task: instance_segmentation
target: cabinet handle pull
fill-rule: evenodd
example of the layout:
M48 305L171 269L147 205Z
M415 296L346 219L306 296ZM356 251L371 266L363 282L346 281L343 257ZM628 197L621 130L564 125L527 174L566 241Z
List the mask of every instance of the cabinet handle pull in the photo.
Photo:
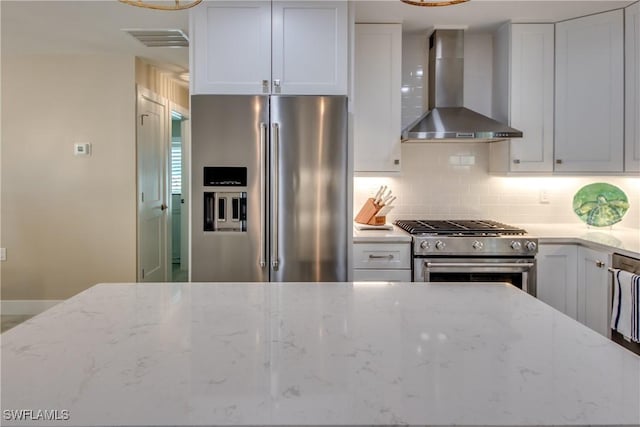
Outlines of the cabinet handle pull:
M281 91L281 83L279 79L276 79L274 80L273 81L274 90L276 93L280 93Z
M269 81L267 80L262 80L262 87L263 93L268 93L269 91Z
M265 226L266 217L265 196L265 187L266 177L265 166L267 155L266 156L267 134L267 124L261 121L260 126L260 170L259 174L260 186L260 223L259 244L260 248L259 265L263 269L266 264L266 258L265 245L266 241Z
M387 259L392 260L394 257L395 256L391 254L387 255L376 255L370 254L369 257L369 259Z
M513 163L515 164L519 164L521 163L520 159L513 159Z
M555 163L557 164L561 164L564 162L560 159L556 159Z
M271 257L272 261L272 267L274 271L278 271L279 267L279 249L278 245L279 233L278 227L279 227L279 155L279 133L280 129L278 123L272 123L272 171L271 169L272 177L271 179L273 191L272 201L273 205L272 218L272 253Z
M598 260L595 262L597 267L599 268L603 268L605 265L606 264L602 261Z

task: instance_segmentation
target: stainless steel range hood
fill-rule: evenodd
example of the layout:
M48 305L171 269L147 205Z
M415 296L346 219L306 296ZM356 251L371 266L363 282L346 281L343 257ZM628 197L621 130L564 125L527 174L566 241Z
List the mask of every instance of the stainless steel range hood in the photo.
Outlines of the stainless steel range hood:
M463 107L464 37L464 30L435 30L431 36L429 42L429 110L422 116L403 131L402 142L492 142L512 138L522 138L522 132L488 117Z

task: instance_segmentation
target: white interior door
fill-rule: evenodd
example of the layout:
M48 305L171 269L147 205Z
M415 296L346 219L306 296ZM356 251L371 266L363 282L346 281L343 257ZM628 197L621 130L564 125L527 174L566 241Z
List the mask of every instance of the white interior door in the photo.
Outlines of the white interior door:
M167 219L168 210L167 195L167 162L168 156L166 150L168 142L166 127L167 113L165 105L157 99L150 93L139 88L138 93L137 126L138 214L138 281L147 282L161 282L166 281L168 264Z

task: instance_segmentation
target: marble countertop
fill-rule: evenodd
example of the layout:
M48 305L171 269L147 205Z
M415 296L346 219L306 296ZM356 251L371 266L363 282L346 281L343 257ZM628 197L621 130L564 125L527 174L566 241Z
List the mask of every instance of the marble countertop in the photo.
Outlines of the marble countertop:
M91 288L2 334L2 425L109 426L130 425L397 425L535 425L640 424L640 358L527 294L507 284L272 283L268 284L101 284ZM53 411L67 421L28 421L23 423L9 420L16 410Z
M353 239L354 243L410 243L412 240L411 235L398 227L392 224L392 230L357 230L354 226L353 235Z
M587 245L633 257L640 257L640 229L615 226L611 228L601 228L589 227L583 223L550 224L526 223L528 224L513 224L526 230L528 234L539 239L541 243L569 243ZM392 230L354 230L353 239L354 243L392 243L411 242L411 237L408 233L394 225Z
M597 228L588 226L580 223L581 224L518 224L523 228L531 235L537 237L541 243L573 243L587 245L637 258L640 257L640 229L627 228L618 226Z

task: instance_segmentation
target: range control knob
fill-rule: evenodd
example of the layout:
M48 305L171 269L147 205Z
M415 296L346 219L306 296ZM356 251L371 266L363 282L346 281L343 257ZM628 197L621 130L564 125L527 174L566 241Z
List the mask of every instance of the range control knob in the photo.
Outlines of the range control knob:
M430 245L428 241L422 241L420 244L420 248L423 249L427 249L431 246Z
M442 241L438 240L435 244L435 248L438 250L440 250L444 249L445 245L446 244Z
M476 250L481 250L483 248L484 244L482 242L478 241L474 241L472 244L472 248Z
M537 244L534 242L531 241L527 242L525 246L528 251L533 251L537 249Z
M521 250L522 246L522 244L518 241L512 241L510 245L510 246L513 250L517 251Z

